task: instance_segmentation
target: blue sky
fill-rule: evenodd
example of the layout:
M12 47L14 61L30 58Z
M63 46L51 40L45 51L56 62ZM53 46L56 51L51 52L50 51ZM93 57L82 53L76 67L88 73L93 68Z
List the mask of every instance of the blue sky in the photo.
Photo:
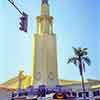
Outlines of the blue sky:
M80 78L78 68L74 67L74 66L75 65L71 64L70 65L66 64L66 59L69 57L73 55L73 53L72 46L79 47L79 46L83 47L87 47L89 52L89 58L90 56L92 62L91 66L87 66L85 76L86 78L99 79L100 79L100 62L99 64L100 55L99 50L100 52L100 39L99 41L100 33L100 28L99 30L100 24L100 8L99 6L100 0L49 0L51 13L54 17L54 32L56 33L57 37L57 43L58 63L58 70L59 78L62 79L79 80ZM29 20L28 33L21 32L19 29L19 17L22 17L21 16L11 4L6 0L0 0L0 82L3 82L13 77L18 74L18 71L23 68L28 75L32 72L32 38L36 32L36 16L40 15L40 1L42 0L14 0L16 4L21 10L26 12L29 16Z

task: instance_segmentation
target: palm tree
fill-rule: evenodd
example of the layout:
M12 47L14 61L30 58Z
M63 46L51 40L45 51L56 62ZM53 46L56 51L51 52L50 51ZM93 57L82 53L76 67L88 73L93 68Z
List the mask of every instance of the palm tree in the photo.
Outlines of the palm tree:
M79 48L81 47L77 48L73 47L74 53L74 57L69 58L67 63L70 64L68 63L72 63L76 65L74 66L78 66L81 78L82 82L82 88L83 92L84 100L86 100L85 91L85 85L84 81L83 70L85 71L85 64L86 62L89 66L91 63L91 62L88 56L87 48Z

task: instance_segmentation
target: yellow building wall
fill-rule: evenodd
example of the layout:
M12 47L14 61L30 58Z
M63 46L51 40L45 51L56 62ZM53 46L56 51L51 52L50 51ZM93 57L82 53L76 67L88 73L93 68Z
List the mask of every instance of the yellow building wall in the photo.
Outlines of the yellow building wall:
M14 89L18 89L19 87L19 81L18 77L16 77L4 83L3 85L5 85L5 87ZM24 76L22 80L21 81L21 88L23 88L23 89L32 85L32 77L30 76Z

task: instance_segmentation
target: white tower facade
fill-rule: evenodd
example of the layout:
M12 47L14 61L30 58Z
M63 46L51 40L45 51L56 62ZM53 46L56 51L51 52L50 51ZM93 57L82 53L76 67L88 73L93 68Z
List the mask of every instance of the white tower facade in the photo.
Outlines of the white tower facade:
M53 17L49 15L49 7L48 0L42 0L41 9L41 15L39 16L37 16L37 32L34 36L33 51L33 84L38 85L44 85L53 86L58 84L58 79L57 62L57 55L56 40L56 36L53 32Z

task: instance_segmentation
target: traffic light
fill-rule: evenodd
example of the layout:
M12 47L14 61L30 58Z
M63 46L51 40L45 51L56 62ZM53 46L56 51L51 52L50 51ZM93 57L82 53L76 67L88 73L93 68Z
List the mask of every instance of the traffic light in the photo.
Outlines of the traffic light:
M23 12L21 18L20 16L20 20L21 20L19 29L22 31L27 32L28 22L28 15L27 14Z

